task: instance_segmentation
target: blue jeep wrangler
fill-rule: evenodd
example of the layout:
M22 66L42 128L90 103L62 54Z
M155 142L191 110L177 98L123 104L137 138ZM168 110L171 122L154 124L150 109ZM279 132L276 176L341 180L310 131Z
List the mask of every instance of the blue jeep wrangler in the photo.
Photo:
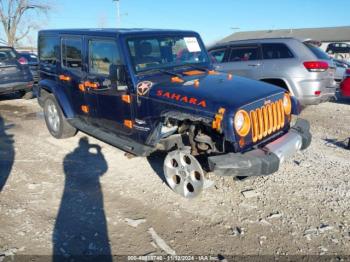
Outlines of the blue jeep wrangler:
M137 156L148 156L153 152L159 150L168 152L164 164L164 174L169 186L176 192L188 198L198 195L203 190L204 171L213 171L216 175L241 177L266 175L276 172L283 161L297 151L307 148L311 141L308 122L299 118L291 128L291 115L299 115L300 107L297 101L282 89L272 85L213 70L212 64L199 35L193 31L133 29L86 30L45 30L39 32L38 44L40 63L40 79L38 91L38 102L43 107L47 128L55 138L66 138L76 135L77 129Z

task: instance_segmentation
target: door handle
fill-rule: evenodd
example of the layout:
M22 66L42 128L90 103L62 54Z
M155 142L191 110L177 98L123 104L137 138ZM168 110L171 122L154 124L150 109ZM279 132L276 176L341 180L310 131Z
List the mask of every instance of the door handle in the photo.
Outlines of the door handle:
M248 64L248 66L253 67L257 67L261 65L262 64L257 63L259 64Z

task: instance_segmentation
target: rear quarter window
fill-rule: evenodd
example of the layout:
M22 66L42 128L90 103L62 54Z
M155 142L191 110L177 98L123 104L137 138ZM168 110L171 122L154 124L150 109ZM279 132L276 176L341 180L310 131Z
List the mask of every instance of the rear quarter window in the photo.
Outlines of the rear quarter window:
M294 56L292 52L290 50L285 44L281 43L271 43L267 44L262 44L263 59L282 59L293 58Z
M48 36L42 36L40 37L39 38L39 58L41 63L53 65L57 63L60 46L58 37Z
M81 70L82 68L82 39L78 38L62 38L62 65L64 68L77 70Z
M304 43L305 46L319 59L325 60L329 60L330 58L324 51L312 44L308 43Z

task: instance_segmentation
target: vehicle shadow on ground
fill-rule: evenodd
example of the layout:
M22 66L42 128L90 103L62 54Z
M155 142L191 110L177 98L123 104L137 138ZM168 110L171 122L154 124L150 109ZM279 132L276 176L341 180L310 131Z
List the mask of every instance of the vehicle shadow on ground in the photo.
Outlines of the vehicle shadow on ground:
M6 94L0 95L0 101L10 100L21 99L21 95L18 93L13 93L9 94Z
M103 195L100 182L100 177L104 175L108 169L108 165L101 151L101 146L94 144L90 144L87 137L80 138L78 147L64 158L63 165L65 176L65 183L64 190L53 233L53 261L61 261L64 259L106 261L112 261L111 250L109 242L108 232L103 200Z
M13 135L7 134L6 130L10 129L14 125L5 125L5 121L0 114L0 192L2 191L4 187L11 172L14 161L15 156L14 145Z
M325 138L327 139L322 139L326 142L325 145L328 146L334 146L339 147L345 149L350 149L350 138L346 139L342 141L340 141L336 139L331 139Z
M163 166L165 158L167 154L166 152L158 151L156 151L149 156L147 157L147 161L148 161L151 167L154 171L159 177L163 182L167 183L166 180L165 175L163 170Z
M339 94L336 94L336 100L331 102L335 103L340 104L350 105L350 97L344 97Z

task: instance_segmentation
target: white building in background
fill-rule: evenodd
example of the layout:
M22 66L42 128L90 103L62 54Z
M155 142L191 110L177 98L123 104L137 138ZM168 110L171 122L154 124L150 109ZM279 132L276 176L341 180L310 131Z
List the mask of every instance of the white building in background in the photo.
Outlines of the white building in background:
M313 28L297 29L290 29L268 30L257 31L237 32L221 40L220 43L225 42L241 40L250 39L270 38L281 37L292 37L304 40L311 39L320 42L320 47L331 55L337 58L346 60L350 60L350 26L344 26L340 27Z

